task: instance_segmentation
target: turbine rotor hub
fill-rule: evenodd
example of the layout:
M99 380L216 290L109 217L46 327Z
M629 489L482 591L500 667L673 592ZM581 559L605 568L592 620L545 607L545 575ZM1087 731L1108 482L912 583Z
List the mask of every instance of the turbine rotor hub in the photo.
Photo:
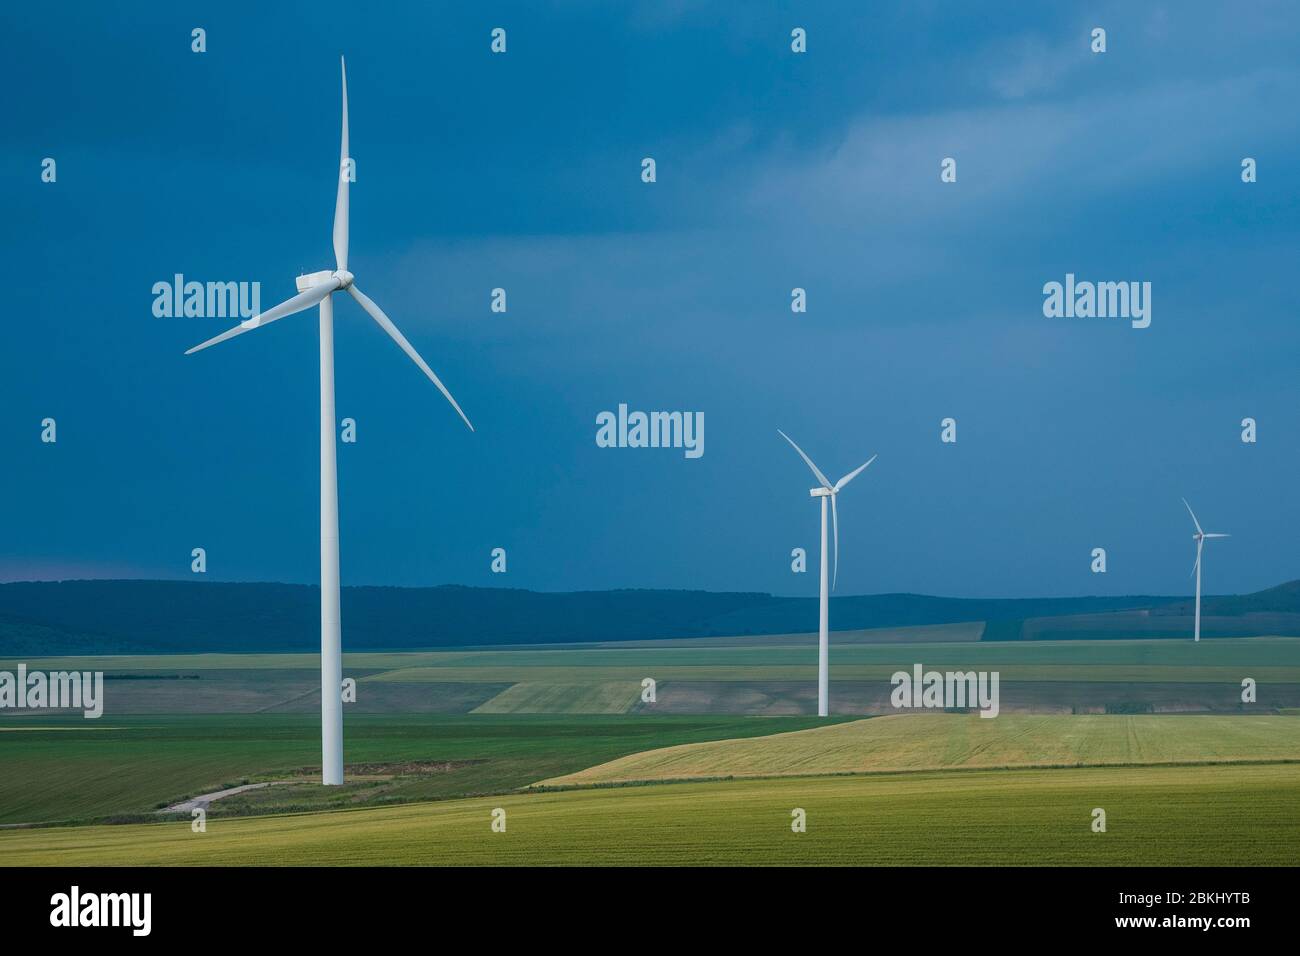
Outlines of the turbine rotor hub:
M354 283L354 276L350 271L344 270L337 270L332 275L340 281L340 290L346 289Z

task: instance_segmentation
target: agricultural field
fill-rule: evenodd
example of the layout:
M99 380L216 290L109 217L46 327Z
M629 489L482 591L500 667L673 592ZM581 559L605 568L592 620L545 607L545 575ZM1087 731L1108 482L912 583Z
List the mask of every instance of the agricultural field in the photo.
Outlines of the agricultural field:
M975 624L832 635L830 719L816 719L814 635L346 654L343 673L357 681L357 701L345 705L345 786L319 787L319 670L314 654L177 655L26 659L29 669L104 671L105 711L97 721L43 711L0 715L0 862L201 862L748 863L1213 862L1241 850L1268 862L1295 856L1300 733L1300 639L1268 637L1207 641L984 642ZM890 705L890 675L920 662L929 669L999 671L1002 715L900 714ZM191 841L187 813L159 814L161 809L205 793L252 785L209 804L209 833ZM1114 822L1103 843L1089 838L1087 813L1104 805ZM788 822L793 806L809 810L809 831L792 843ZM1176 840L1138 840L1137 825L1181 829ZM487 815L498 806L509 810L509 835L491 833ZM1242 679L1257 681L1257 702L1241 701ZM643 696L643 679L654 679L655 695Z
M359 683L351 714L626 713L790 716L815 713L816 635L778 636L531 648L468 649L344 654L344 673ZM854 716L891 713L889 676L918 662L937 670L997 670L1001 675L1002 710L1038 713L1240 711L1240 681L1250 676L1260 687L1257 711L1300 706L1300 639L1259 637L1201 641L1137 641L985 642L971 639L968 625L834 633L831 650L832 708L835 713ZM319 713L318 664L315 654L143 656L28 659L30 668L100 670L106 673L109 714L234 713ZM656 701L642 703L638 690L646 677L656 680ZM16 667L17 661L0 661L0 669Z
M192 834L188 822L0 832L0 860L11 865L737 865L1293 865L1300 840L1300 765L1277 765L989 771L749 780L533 793L369 809L210 821L206 834ZM1091 812L1101 806L1108 814L1105 834L1091 832ZM791 832L792 809L807 811L807 833ZM491 831L492 810L506 810L506 833Z
M907 714L866 719L831 726L745 739L687 744L634 754L575 773L544 781L544 785L563 786L713 778L891 772L969 768L1059 767L1128 764L1300 761L1300 719L1292 716L1112 715L1063 716L1007 715L992 720L965 714Z
M632 681L577 683L561 683L524 681L514 684L473 710L475 714L498 713L626 713L637 703L641 692L640 683Z
M320 767L319 717L280 714L111 718L108 714L99 719L30 717L0 721L0 825L81 820L150 818L158 808L185 798L251 782L291 781L212 805L211 813L262 812L431 799L507 791L630 753L678 743L770 733L816 725L816 718L672 717L361 715L346 719L346 786L325 789L311 779Z

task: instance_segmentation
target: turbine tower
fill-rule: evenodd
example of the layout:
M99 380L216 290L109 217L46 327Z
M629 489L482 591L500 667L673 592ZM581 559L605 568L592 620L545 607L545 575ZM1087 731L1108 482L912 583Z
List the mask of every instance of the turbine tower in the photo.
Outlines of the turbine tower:
M865 463L843 477L833 485L794 441L778 428L778 433L791 445L811 470L820 486L810 490L810 496L821 499L820 585L818 686L818 716L825 717L829 715L828 618L828 607L829 601L827 563L827 501L830 501L834 542L834 579L837 579L838 563L838 522L836 502L838 493L877 458L875 454ZM831 588L836 583L832 579Z
M337 482L335 426L333 323L332 293L346 290L396 343L440 391L469 428L474 429L457 402L387 315L355 285L355 278L348 268L350 176L346 68L341 56L342 86L342 114L341 145L332 240L337 268L300 276L295 280L299 294L187 351L189 355L318 304L319 308L320 414L320 503L322 779L323 785L343 784L341 640Z
M1193 570L1196 580L1194 624L1194 642L1199 642L1200 638L1201 606L1201 581L1202 553L1205 540L1213 538L1227 538L1229 534L1204 532L1190 506L1184 497L1183 502L1192 518L1196 531L1193 537L1196 543L1196 557Z

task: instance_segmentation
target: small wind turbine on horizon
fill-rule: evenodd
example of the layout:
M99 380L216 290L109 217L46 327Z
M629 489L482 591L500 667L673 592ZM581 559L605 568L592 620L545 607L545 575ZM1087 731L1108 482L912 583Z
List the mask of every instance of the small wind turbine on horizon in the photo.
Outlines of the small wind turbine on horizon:
M1205 533L1189 504L1184 497L1183 502L1192 519L1197 532L1192 536L1196 542L1196 557L1193 570L1196 580L1194 628L1194 642L1199 642L1200 636L1201 608L1201 585L1202 553L1205 540L1213 538L1225 538L1231 535L1223 533Z
M831 585L832 589L837 578L838 564L838 520L836 502L838 493L876 459L876 455L832 485L804 451L779 428L778 433L791 445L811 470L821 486L809 490L810 496L821 498L820 587L818 686L818 716L829 716L828 619L829 598L827 566L827 500L830 500L834 541L834 579Z
M349 157L348 106L345 64L341 56L342 86L341 146L332 240L337 268L296 277L299 294L186 351L188 355L319 304L320 418L320 498L322 783L327 786L343 784L343 748L339 547L335 429L334 366L332 293L346 290L442 393L472 432L473 426L445 386L388 317L370 298L360 291L348 266L349 224Z

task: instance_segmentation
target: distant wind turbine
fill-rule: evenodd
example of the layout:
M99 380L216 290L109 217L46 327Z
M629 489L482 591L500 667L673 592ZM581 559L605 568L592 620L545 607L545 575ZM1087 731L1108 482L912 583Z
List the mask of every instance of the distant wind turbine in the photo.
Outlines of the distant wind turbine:
M1205 540L1213 538L1227 538L1229 534L1204 532L1189 504L1184 497L1183 502L1192 519L1197 532L1192 536L1196 542L1196 557L1193 570L1196 580L1195 612L1194 621L1194 641L1199 643L1200 635L1201 609L1201 583L1202 553Z
M342 129L333 235L336 269L297 276L298 295L185 352L191 354L319 304L321 639L322 784L339 786L343 781L341 641L338 520L334 380L332 293L346 290L419 368L430 379L472 431L473 427L457 402L387 315L354 284L354 275L348 271L349 218L349 148L346 70L341 56L342 84Z
M819 634L818 699L818 715L824 717L829 715L828 685L829 681L828 656L828 607L829 601L827 563L827 500L830 500L834 541L834 576L837 580L838 562L838 522L836 500L838 493L877 458L875 454L865 463L843 477L833 485L794 441L778 428L778 433L794 448L816 477L820 486L810 490L810 496L821 498L820 598Z

